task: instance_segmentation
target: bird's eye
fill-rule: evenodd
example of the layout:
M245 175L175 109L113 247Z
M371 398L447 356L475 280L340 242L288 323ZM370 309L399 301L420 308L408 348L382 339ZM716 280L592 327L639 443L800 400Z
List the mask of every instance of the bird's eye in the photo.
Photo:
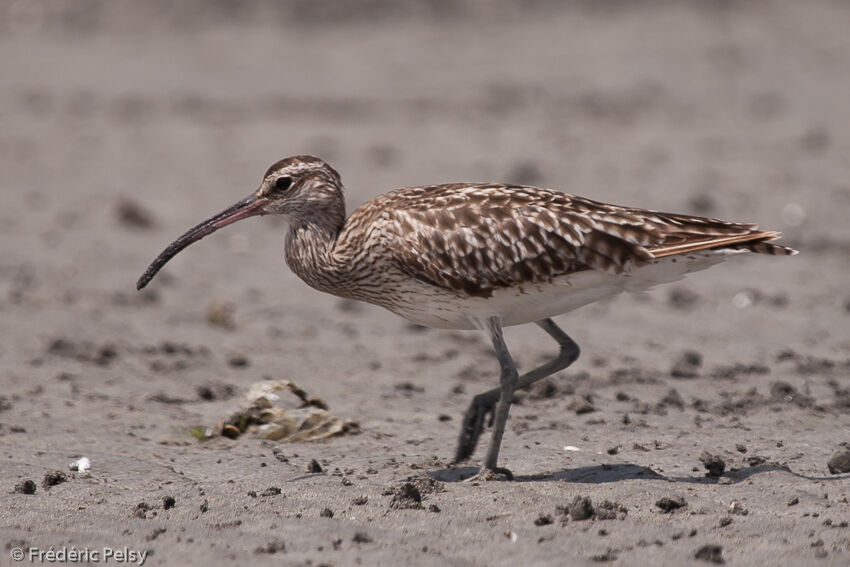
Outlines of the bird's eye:
M273 186L276 191L282 192L286 190L290 187L292 183L292 179L289 177L278 177L274 182Z

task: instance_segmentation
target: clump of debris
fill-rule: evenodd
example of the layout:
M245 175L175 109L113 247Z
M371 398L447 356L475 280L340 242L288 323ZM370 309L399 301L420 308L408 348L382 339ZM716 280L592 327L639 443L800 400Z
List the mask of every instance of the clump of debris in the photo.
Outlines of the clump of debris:
M235 439L246 433L268 440L284 442L309 441L324 439L336 435L359 432L359 424L355 421L343 419L332 414L323 399L309 396L303 388L288 380L265 380L252 385L246 394L241 409L227 417L220 419L214 428L196 428L191 432L196 438L203 439L219 436ZM279 393L291 393L287 397L291 403L287 403Z

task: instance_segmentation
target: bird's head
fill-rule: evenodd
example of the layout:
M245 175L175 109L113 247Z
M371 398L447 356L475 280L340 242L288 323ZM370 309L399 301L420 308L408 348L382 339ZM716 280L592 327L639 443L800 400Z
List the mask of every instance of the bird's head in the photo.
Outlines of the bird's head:
M322 160L312 156L303 155L285 158L272 165L267 171L259 188L252 197L261 203L262 214L281 214L293 223L314 218L319 214L326 213L335 208L342 200L342 185L339 174L332 167Z
M339 227L344 222L345 214L342 184L338 173L324 161L313 156L301 155L285 158L275 163L268 169L259 188L255 192L218 214L190 229L171 244L154 260L137 282L137 289L143 289L156 274L172 257L191 244L223 227L242 219L254 216L276 214L282 216L295 225L313 222Z

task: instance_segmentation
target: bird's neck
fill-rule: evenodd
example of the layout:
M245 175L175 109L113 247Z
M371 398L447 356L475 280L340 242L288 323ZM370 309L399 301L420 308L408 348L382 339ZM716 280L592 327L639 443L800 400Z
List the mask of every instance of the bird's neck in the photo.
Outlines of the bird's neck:
M285 248L285 256L287 264L294 273L312 287L321 291L331 292L338 287L339 281L343 276L340 272L340 267L335 259L334 250L344 219L328 217L326 218L292 223L287 236Z

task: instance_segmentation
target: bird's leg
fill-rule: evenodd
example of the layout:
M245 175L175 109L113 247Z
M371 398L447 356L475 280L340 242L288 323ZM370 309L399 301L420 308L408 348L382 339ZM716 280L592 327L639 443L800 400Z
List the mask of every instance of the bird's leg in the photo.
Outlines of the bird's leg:
M495 408L493 428L490 443L480 475L489 475L493 473L502 474L512 480L512 474L506 469L497 468L498 455L508 416L510 406L519 377L518 372L503 337L500 317L491 317L487 322L487 329L490 334L491 340L501 368L499 395L497 404Z
M494 410L502 392L502 388L496 388L475 396L464 416L456 456L456 463L468 458L474 451L483 428L486 417L490 415L490 426L492 426L495 416ZM519 377L514 390L526 388L539 380L568 367L578 358L580 350L577 344L549 318L535 322L540 327L559 343L560 351L557 357L551 361Z

